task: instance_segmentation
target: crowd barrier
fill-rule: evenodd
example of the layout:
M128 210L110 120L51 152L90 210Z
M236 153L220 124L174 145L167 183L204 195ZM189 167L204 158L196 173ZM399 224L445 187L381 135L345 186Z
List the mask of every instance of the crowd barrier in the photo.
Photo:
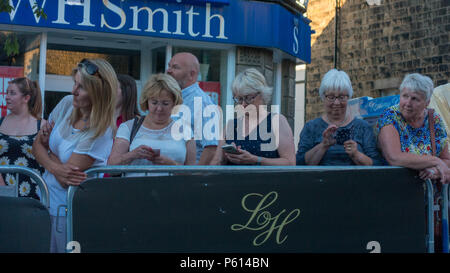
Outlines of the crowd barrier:
M69 244L78 246L78 252L123 252L206 253L210 252L229 253L294 253L419 252L434 252L433 189L431 181L420 180L415 171L397 167L279 167L179 166L161 167L127 166L112 166L87 170L90 178L79 187L70 187L68 193L67 238ZM124 177L101 178L101 173L164 173L164 176Z
M16 253L20 252L33 253L38 253L49 252L50 248L50 238L51 224L49 212L49 195L47 186L41 176L35 171L27 167L13 166L0 166L0 173L7 173L16 174L16 184L11 186L0 186L0 253ZM34 180L37 184L41 193L41 202L30 198L18 198L19 174L27 176Z

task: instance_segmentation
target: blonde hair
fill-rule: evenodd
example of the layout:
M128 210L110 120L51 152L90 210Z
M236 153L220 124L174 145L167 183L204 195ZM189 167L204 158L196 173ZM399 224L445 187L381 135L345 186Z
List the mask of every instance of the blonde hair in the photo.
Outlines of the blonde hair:
M73 70L72 75L74 75L78 72L80 73L82 85L89 95L92 106L90 116L90 124L89 129L94 130L94 138L98 137L104 134L109 126L114 132L116 128L114 117L118 84L118 80L115 72L112 66L105 59L85 59L89 62L98 67L98 71L91 76L83 65L78 65L78 67ZM70 122L72 125L81 118L81 110L75 107L70 118Z
M169 92L173 97L174 106L182 104L183 101L180 87L176 80L171 76L167 74L160 73L154 75L149 79L145 85L140 98L140 106L143 111L148 111L148 100L152 98L158 97L163 91Z
M33 81L25 77L20 77L22 78L17 78L12 80L7 83L11 84L15 84L18 88L22 95L25 96L29 95L30 99L28 101L28 110L31 115L37 119L41 119L42 107L42 100L41 93L39 85L37 81Z
M268 104L271 100L273 88L268 86L265 78L256 68L250 68L243 71L237 75L232 84L232 89L233 95L239 94L240 95L248 95L254 93L261 93L262 98L265 104Z

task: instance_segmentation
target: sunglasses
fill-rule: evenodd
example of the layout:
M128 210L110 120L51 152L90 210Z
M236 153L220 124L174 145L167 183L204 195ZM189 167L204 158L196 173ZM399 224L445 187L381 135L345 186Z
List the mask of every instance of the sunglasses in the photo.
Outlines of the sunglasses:
M98 74L99 69L98 66L86 59L82 59L78 65L79 68L84 67L86 72L90 75L93 76L97 74L101 79L101 77L99 73Z

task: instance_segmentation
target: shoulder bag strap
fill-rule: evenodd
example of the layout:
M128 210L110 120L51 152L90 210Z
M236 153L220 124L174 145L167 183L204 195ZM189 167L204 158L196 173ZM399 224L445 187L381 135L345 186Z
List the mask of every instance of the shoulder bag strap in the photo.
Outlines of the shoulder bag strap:
M432 148L432 152L433 156L436 156L436 149L435 136L434 119L434 109L428 109L428 118L430 134L430 139Z
M138 116L140 117L135 117L132 128L130 135L130 144L131 144L138 131L142 124L145 118L145 116Z

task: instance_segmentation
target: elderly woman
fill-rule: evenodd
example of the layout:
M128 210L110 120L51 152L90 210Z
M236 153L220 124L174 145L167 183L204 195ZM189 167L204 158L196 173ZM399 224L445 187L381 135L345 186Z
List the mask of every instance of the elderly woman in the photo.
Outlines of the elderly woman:
M164 74L158 74L152 76L146 84L142 93L140 100L141 110L150 112L147 116L127 121L121 124L118 130L112 150L108 160L108 165L194 165L196 149L193 138L189 139L179 138L174 134L172 134L172 128L175 124L175 121L171 119L172 110L178 105L182 103L181 91L179 85L170 75Z
M368 123L363 120L354 118L347 114L347 100L352 97L353 91L350 79L345 72L332 69L325 74L322 80L319 90L319 95L323 102L324 110L324 114L320 117L306 123L301 133L296 158L298 165L382 165L382 160L376 146L376 142L373 130Z
M25 77L17 78L9 82L7 89L6 99L6 105L9 112L8 116L0 118L0 165L15 165L29 167L41 174L45 171L38 163L31 152L31 148L40 128L46 121L41 119L42 106L40 89L38 83ZM15 174L5 174L0 175L0 185L5 185L5 180L7 185L13 185L18 186L18 193L20 197L29 197L38 199L36 182L24 175L19 175L17 182Z
M443 123L439 115L435 113L429 117L430 112L427 108L433 91L433 81L428 77L416 73L405 76L400 88L400 103L387 109L377 123L378 137L378 143L386 160L392 165L405 167L422 171L420 175L424 178L440 179L441 183L446 183L447 169L450 164L450 155L448 149L448 140ZM433 128L435 135L436 156L433 156L431 139L430 134L430 128ZM430 127L430 120L435 126Z
M292 131L285 117L280 114L271 113L267 111L267 104L271 102L272 89L268 86L264 77L258 70L251 68L240 73L235 79L232 85L233 96L236 103L237 118L228 122L227 126L226 135L219 145L212 161L211 165L225 164L234 165L295 165L295 157L293 136ZM227 149L221 148L225 144L229 144Z
M60 208L66 206L68 186L77 186L87 178L84 171L92 167L105 165L113 143L113 135L115 128L114 111L115 107L118 81L113 68L108 62L102 59L83 59L72 72L74 81L72 94L63 98L51 113L48 121L52 126L42 128L34 142L32 151L37 160L46 170L43 177L48 186L50 199L50 213L52 222L51 243L51 252L65 252L66 243L64 210Z

